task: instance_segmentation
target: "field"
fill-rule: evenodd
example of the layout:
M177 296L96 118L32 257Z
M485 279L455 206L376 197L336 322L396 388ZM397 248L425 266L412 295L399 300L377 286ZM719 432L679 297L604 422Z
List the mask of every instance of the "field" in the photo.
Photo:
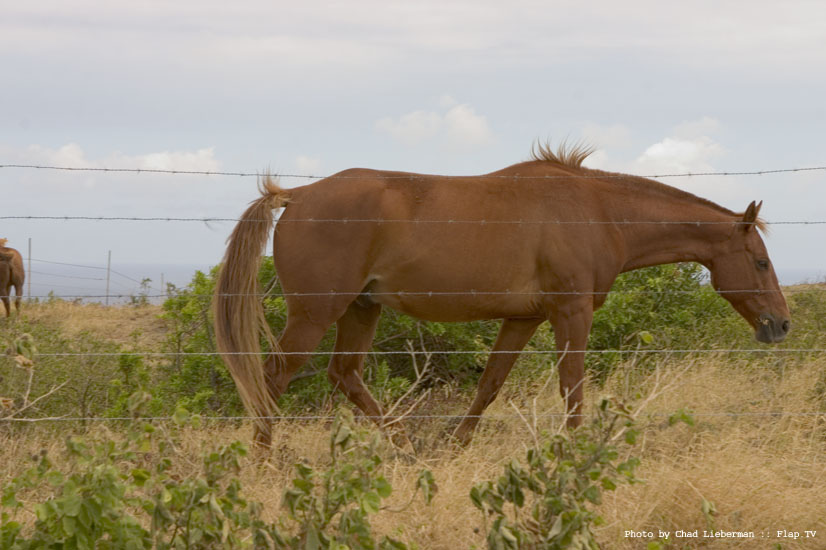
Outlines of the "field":
M826 549L826 361L817 353L764 355L708 353L619 363L599 380L590 380L586 392L590 414L605 394L632 405L638 432L635 445L618 445L619 461L634 456L641 461L636 473L642 482L603 492L602 503L592 507L605 521L592 529L602 549L639 549L658 541L659 548L680 549L711 548ZM418 404L404 424L417 452L384 447L382 470L394 491L372 518L373 530L433 550L486 547L484 518L468 497L471 487L486 480L496 480L511 459L525 460L525 453L547 434L563 433L560 417L562 405L551 359L522 360L495 403L489 408L472 444L461 450L443 441L447 420L438 415L461 414L473 395L459 384L436 386ZM41 342L50 337L84 350L161 351L175 325L160 307L148 305L107 308L56 301L26 307L21 318L3 324L4 340L10 341L24 329ZM273 520L284 513L282 496L293 484L295 462L323 468L329 456L329 419L278 422L275 432L275 446L263 467L247 457L242 461L239 477L246 498L263 504L263 517ZM67 433L121 440L123 422L77 422L0 425L0 484L6 485L32 464L31 456L45 452L57 466L68 459L63 438ZM173 454L175 475L183 478L198 469L204 451L236 440L250 442L250 423L221 421L204 416L200 428L179 428ZM102 419L117 408L130 382L129 360L112 367L89 359L83 368L115 369L121 377L112 390L112 380L81 386L71 394L48 395L43 401L64 399L73 406L53 404L53 416L77 416L84 410ZM823 308L822 286L785 289L809 297L793 302L793 319L805 332L788 347L823 348L818 313ZM40 371L35 363L30 399L46 393L61 380L59 367L49 364ZM431 471L439 490L429 505L415 497L417 472L425 468ZM312 413L321 416L332 415L342 399L328 397ZM755 539L708 537L713 532L752 532ZM133 374L158 368L160 363L147 360ZM34 515L22 511L18 521L31 525ZM668 422L678 411L692 422ZM16 390L8 385L10 370L3 370L6 393ZM82 387L99 397L83 402ZM660 532L672 533L666 542ZM89 381L99 374L88 372Z

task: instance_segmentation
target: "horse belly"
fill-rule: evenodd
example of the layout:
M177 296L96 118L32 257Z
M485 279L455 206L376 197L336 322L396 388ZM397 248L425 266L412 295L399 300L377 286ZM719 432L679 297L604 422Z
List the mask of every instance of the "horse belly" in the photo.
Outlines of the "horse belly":
M513 273L514 266L502 271L485 268L474 269L473 263L455 264L427 264L400 264L391 269L378 270L370 274L364 292L365 297L373 301L420 319L443 322L459 322L510 317L535 317L541 312L538 282L526 276L527 268L520 274Z

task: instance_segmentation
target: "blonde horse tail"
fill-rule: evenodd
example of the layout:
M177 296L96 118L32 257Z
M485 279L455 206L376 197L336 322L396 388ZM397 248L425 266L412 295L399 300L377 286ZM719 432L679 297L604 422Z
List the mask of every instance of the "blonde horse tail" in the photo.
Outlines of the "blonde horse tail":
M283 206L289 199L289 192L279 187L271 176L265 176L259 182L261 197L251 203L238 222L228 240L228 245L217 279L214 298L215 331L217 347L235 382L244 405L251 415L257 417L270 416L275 409L275 399L269 392L260 353L261 349L259 337L264 336L274 354L281 353L265 318L258 276L263 251L274 225L272 210ZM267 430L265 421L258 424Z

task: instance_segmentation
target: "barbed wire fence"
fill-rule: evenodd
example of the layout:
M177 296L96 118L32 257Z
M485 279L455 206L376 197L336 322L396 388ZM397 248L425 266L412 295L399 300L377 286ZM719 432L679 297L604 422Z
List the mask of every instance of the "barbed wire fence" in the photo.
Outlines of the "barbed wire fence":
M110 298L134 298L135 294L109 293L111 282L125 290L129 288L123 281L134 283L144 290L144 298L164 298L169 296L164 288L158 289L111 268L111 250L106 267L32 258L30 239L27 261L30 274L77 280L107 282L105 294L32 295L29 285L28 299L54 298L65 299L105 299L107 304ZM479 225L519 226L545 224L571 225L676 224L702 225L706 224L735 223L698 220L665 221L657 220L610 220L518 219L362 219L358 218L320 219L301 219L279 220L279 223L345 224L349 223ZM343 174L328 176L297 174L263 174L259 172L244 172L56 166L23 164L0 164L0 169L29 169L54 171L249 177L267 176L316 180L327 178L365 178ZM661 355L666 356L697 354L717 355L732 354L825 354L826 348L783 348L715 349L699 348L695 349L622 349L566 351L573 354ZM0 215L0 220L130 222L260 222L266 220L242 220L232 217L76 216ZM489 351L467 350L411 350L404 351L370 351L364 352L322 351L317 354L326 356L343 355L378 356L397 355L413 356L514 354L519 355L557 355L555 350ZM402 291L386 293L369 293L373 295L389 294L407 297L417 296L438 299L454 296L530 295L603 294L608 292L535 292L471 290L447 292L421 291ZM653 174L642 177L657 179L717 176L754 176L821 171L826 171L826 166L764 170ZM826 417L826 412L810 411L756 411L722 412L709 411L694 416L725 417L777 417L781 416ZM72 421L134 421L131 417L66 417L49 418L0 418L0 421L26 423ZM105 272L105 277L82 276L43 272L31 269L31 262ZM62 353L36 353L33 358L88 357L120 357L125 352L66 352ZM157 358L187 356L221 356L218 352L133 352L129 355ZM277 420L327 420L333 417L326 415L278 415L270 418ZM628 178L621 174L592 175L536 176L540 179L577 178ZM765 225L826 225L826 220L780 220ZM313 293L282 293L281 296L324 296L345 294L357 297L363 293L331 292ZM457 419L467 415L408 415L408 419ZM258 417L242 416L208 416L206 420L223 421L251 420ZM381 178L413 180L423 176L414 174L381 175ZM646 291L635 290L628 293L693 293L697 291L654 290ZM483 175L474 177L487 178L532 179L532 176ZM478 416L485 420L520 417L512 414ZM759 289L743 289L720 292L742 293L765 293L770 291ZM786 289L782 292L826 290L825 285L803 289ZM566 413L548 413L539 416L550 418L565 417ZM315 352L286 352L285 355L314 355ZM171 421L175 418L162 416L144 420ZM262 355L261 352L236 352L235 355ZM52 284L53 287L77 289L68 285ZM191 294L195 297L211 299L212 295ZM267 293L250 294L264 298ZM112 274L121 279L112 281ZM248 294L225 295L243 296Z

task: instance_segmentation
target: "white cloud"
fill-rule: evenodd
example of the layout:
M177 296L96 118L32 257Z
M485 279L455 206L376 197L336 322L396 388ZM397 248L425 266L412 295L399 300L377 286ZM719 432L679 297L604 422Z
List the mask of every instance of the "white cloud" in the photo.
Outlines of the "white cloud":
M377 121L375 127L377 131L390 135L393 139L410 146L433 140L450 149L467 149L487 145L493 142L493 133L485 116L476 113L475 109L467 104L458 104L451 96L445 95L439 99L439 105L447 111L442 114L438 112L419 110L403 115L397 119L385 117Z
M453 106L444 116L445 136L448 144L454 148L470 148L490 144L493 140L493 134L488 124L486 117L477 114L473 108L465 104Z
M450 94L445 94L440 97L439 102L439 106L446 109L449 109L457 105L458 103Z
M693 139L684 139L673 137L667 137L661 141L648 147L634 162L640 173L657 174L701 172L715 171L711 161L722 156L725 151L723 147L707 136L700 136Z
M307 176L318 176L322 175L322 163L320 157L313 157L301 155L296 158L295 163L297 174Z
M383 133L389 134L394 139L408 145L414 145L434 137L440 132L442 125L442 117L435 112L415 111L404 115L396 120L390 117L385 117L377 121L376 125L376 129Z
M21 149L0 147L0 153L14 163L71 168L91 168L91 171L29 171L20 173L21 192L17 198L34 203L37 197L49 197L48 202L40 204L61 213L71 213L73 208L88 209L96 204L108 204L108 208L122 208L121 213L134 209L172 208L177 204L190 204L209 199L203 194L190 194L192 180L202 176L182 177L153 173L152 170L215 172L221 170L221 164L215 156L215 148L204 148L192 151L164 151L132 155L117 151L97 157L89 154L78 143L70 143L56 148L32 145ZM103 172L106 168L147 170L141 173ZM217 179L211 178L203 182L201 186L217 183Z
M214 156L214 148L205 148L194 151L167 151L138 155L127 155L117 152L96 163L100 165L123 166L144 169L163 170L198 171L216 171L220 169L220 164Z
M214 148L205 148L192 151L168 151L156 152L140 155L127 155L117 151L97 159L89 158L80 145L72 142L55 149L45 147L38 145L31 145L21 151L11 149L3 152L26 163L73 168L131 168L145 170L213 171L220 170L220 164L216 158Z
M721 124L714 118L705 116L696 120L683 122L672 129L671 135L647 147L624 171L645 176L660 176L670 174L679 174L719 172L717 162L724 158L729 151L711 136L721 128ZM744 197L750 196L751 191L739 178L731 176L703 176L695 177L661 178L663 182L709 199L736 210L740 208Z
M662 175L719 172L718 164L728 153L727 149L715 139L714 134L723 127L717 119L707 116L695 120L685 121L672 128L668 136L648 146L634 157L624 160L617 160L615 151L626 150L631 142L631 133L623 125L601 126L594 124L586 125L583 131L587 142L599 147L606 147L592 154L585 162L587 167L656 178L663 182L738 210L744 196L750 196L750 191L739 178L728 176L677 177L666 178Z

